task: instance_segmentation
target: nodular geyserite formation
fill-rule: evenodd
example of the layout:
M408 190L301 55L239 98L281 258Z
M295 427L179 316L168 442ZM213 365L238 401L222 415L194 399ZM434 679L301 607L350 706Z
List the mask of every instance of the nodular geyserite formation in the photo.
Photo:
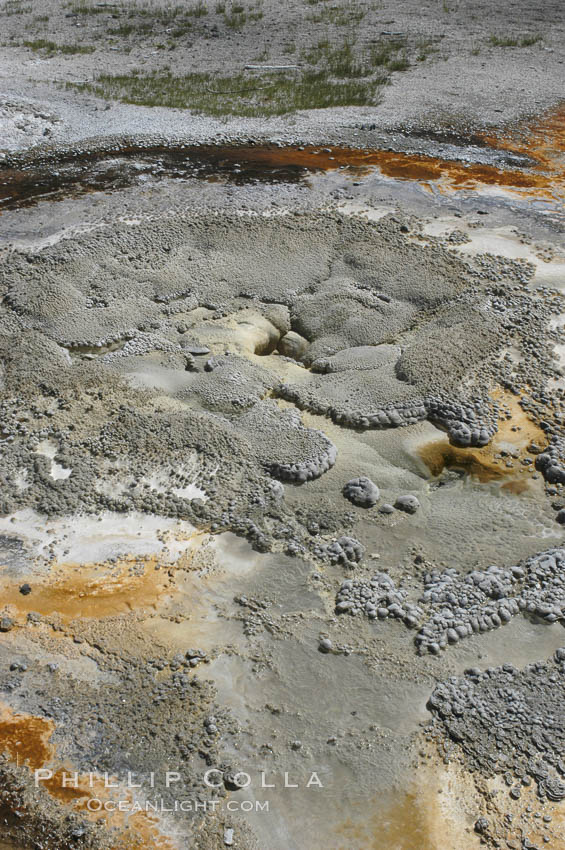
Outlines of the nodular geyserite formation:
M394 215L374 223L326 212L277 217L201 213L106 227L46 246L39 252L11 250L3 259L0 349L2 364L2 550L8 571L5 618L13 653L0 671L1 693L32 713L47 710L59 728L71 717L78 722L65 746L82 768L150 770L150 761L181 760L188 789L198 788L196 765L220 762L230 776L249 743L284 772L286 759L314 756L332 771L360 771L367 788L382 774L384 790L398 782L414 741L405 733L403 711L430 696L436 737L456 739L467 714L475 743L500 709L494 687L512 677L525 694L531 671L499 668L434 688L467 647L478 653L487 634L522 616L552 625L564 620L563 551L537 538L559 532L554 513L562 505L562 389L546 390L560 375L552 353L559 334L549 326L563 308L557 292L530 287L531 266L490 256L462 258L436 240L415 242ZM41 595L40 582L55 581L70 550L69 531L38 547L28 526L97 518L101 527L129 516L168 524L154 535L160 546L178 521L183 535L211 535L199 560L168 563L168 603L152 601L147 610L97 621L74 620L68 643L97 664L104 697L64 676L45 654L35 661L30 646L53 647L42 630L69 628ZM197 674L208 666L221 682L238 679L249 660L245 677L249 703L259 707L242 723ZM217 639L207 650L175 644L193 622L225 626L230 651ZM202 816L181 822L198 846L207 849L232 825ZM482 485L457 467L465 455L501 468L500 480ZM418 446L436 440L453 466L431 473L418 455ZM559 799L558 764L548 759L536 781L548 800ZM130 697L152 743L146 758L137 743L133 714L117 698ZM334 699L339 722L311 697L312 688L334 693L336 677L343 683ZM341 737L359 711L358 678L370 696L363 727ZM133 579L162 575L161 564L138 559L126 568ZM536 669L552 707L548 682L559 685L562 664ZM91 702L97 705L97 732L79 754ZM121 558L106 553L95 567L114 582ZM532 498L504 490L505 474L526 480ZM217 599L217 574L229 590L200 615L201 599ZM465 757L483 769L488 756L464 744ZM81 821L83 846L107 849ZM233 561L217 565L215 545L233 550ZM241 566L232 534L250 541ZM236 825L241 846L254 847L241 819ZM527 422L535 432L537 443L519 441ZM83 553L72 565L77 577L89 566ZM397 693L389 714L379 695ZM98 600L100 587L91 584L83 596ZM423 689L407 699L405 681ZM5 771L9 788L24 780ZM23 579L32 590L22 602ZM489 737L483 753L499 745ZM538 741L533 727L524 739Z

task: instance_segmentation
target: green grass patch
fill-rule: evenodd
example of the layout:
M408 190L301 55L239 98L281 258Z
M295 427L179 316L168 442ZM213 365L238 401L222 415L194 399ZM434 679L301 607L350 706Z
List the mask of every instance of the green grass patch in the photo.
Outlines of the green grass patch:
M322 64L332 76L342 79L350 79L366 77L371 73L366 60L366 56L358 53L351 42L347 42L338 47L332 47L326 39L318 41L318 45L303 53L303 58L309 65L317 65Z
M107 4L102 6L79 0L79 2L72 3L68 7L72 13L86 15L110 14L121 8L118 4Z
M231 11L224 13L224 19L225 25L229 28L238 30L244 27L247 22L247 15L244 11L238 12Z
M240 3L234 2L228 8L225 3L220 4L216 7L216 11L221 11L223 15L225 24L229 29L240 30L249 22L255 22L261 20L265 15L260 7L261 3L256 3L256 8L250 7L246 9L244 5Z
M420 62L425 61L430 56L439 52L439 50L434 39L430 38L421 38L417 40L415 47L416 49L416 60Z
M112 13L112 18L119 18L115 25L110 19L106 34L110 37L114 36L122 38L155 36L161 38L161 46L166 40L170 48L172 41L185 35L192 30L195 20L208 14L208 8L203 0L198 0L184 5L178 4L162 6L156 6L149 3L135 3L127 5L118 5L101 8L84 3L72 7L76 13L91 14L101 11ZM119 17L115 14L116 10L120 12ZM172 32L165 32L171 28Z
M339 79L359 79L371 76L379 69L385 72L406 70L409 66L406 54L406 42L401 39L382 41L368 49L360 49L353 41L347 41L339 46L332 45L327 38L320 40L316 46L302 52L302 59L309 64L315 66L320 70L325 69L330 75Z
M397 72L406 71L410 66L408 60L406 56L401 56L390 60L390 61L387 65L387 69L391 72Z
M1 10L0 8L0 12L7 16L26 14L32 11L32 6L23 4L20 0L7 0L5 5Z
M144 35L153 32L153 24L149 22L131 22L129 23L125 23L115 27L109 27L106 31L108 35L113 36L128 37L132 35Z
M215 116L234 115L249 117L280 115L299 110L316 109L340 106L369 106L378 103L383 80L362 81L358 80L337 81L328 78L328 72L311 70L288 78L288 72L259 75L237 74L230 76L196 73L177 76L169 72L156 71L151 73L136 72L120 75L100 74L94 83L67 83L66 87L87 91L107 100L114 99L133 104L184 109Z
M163 6L155 5L149 2L133 3L109 3L102 5L94 4L85 0L80 0L69 5L70 10L75 14L93 15L102 14L114 14L118 12L131 18L142 17L165 23L169 23L180 17L201 17L208 14L208 8L203 0L194 0L194 2L183 4L170 4Z
M193 26L190 21L184 21L184 22L177 24L171 32L171 36L174 38L180 38L187 34L191 31Z
M355 26L365 17L365 11L360 9L355 9L351 7L332 7L323 7L319 12L314 12L306 16L306 19L317 24L332 24L338 26Z
M195 17L202 17L208 14L208 10L204 2L201 0L192 6L186 9L185 14Z
M489 39L490 44L494 46L501 47L514 47L518 46L518 39L513 37L500 37L495 35L491 35Z
M489 42L492 46L503 47L527 47L535 44L542 40L541 34L530 34L529 35L519 36L503 36L491 35L489 38Z
M49 55L61 54L65 55L86 54L90 54L95 51L95 47L91 45L77 45L61 44L45 39L35 39L37 40L23 41L23 46L27 47L36 52L42 51Z
M526 47L531 46L541 41L542 39L541 35L537 34L535 35L531 35L523 36L520 40L520 47Z

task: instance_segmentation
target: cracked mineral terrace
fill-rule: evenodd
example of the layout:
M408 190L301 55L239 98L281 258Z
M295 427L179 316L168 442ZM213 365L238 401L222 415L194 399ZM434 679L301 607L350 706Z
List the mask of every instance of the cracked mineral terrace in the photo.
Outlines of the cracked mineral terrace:
M565 180L565 109L561 101L563 9L549 2L540 13L527 4L335 3L316 0L243 4L135 2L100 4L0 0L3 24L0 183L0 850L322 850L565 849L565 338L563 207ZM276 83L289 97L288 113L274 110L269 69L242 68L252 61L284 67ZM202 98L233 75L233 104ZM314 78L339 100L318 109L308 74Z

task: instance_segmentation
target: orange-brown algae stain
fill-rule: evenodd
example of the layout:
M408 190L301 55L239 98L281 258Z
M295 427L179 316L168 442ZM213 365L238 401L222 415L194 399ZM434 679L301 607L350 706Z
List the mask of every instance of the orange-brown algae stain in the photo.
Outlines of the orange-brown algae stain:
M89 799L108 799L107 789L102 777L81 775L59 768L52 770L52 776L40 779L40 787L44 788L50 796L65 804L73 803L76 809L82 811L94 820L103 820L110 826L124 828L124 835L116 839L115 850L178 850L178 845L160 832L158 818L145 812L138 812L127 819L124 814L103 809L90 811L87 804ZM49 741L56 727L52 720L38 716L16 713L6 705L0 708L0 752L6 755L11 762L34 771L52 765L55 758L55 748ZM133 803L129 792L121 793L128 803Z
M547 445L547 437L541 428L529 418L519 404L519 398L508 392L497 390L492 395L511 415L510 420L503 416L499 421L498 432L489 444L480 448L461 448L453 446L445 439L430 442L419 449L418 454L425 462L433 476L437 476L445 469L461 469L474 476L482 483L510 478L514 479L502 484L502 488L515 494L523 493L530 487L526 478L517 479L517 475L525 469L535 472L533 464L528 467L521 465L521 459L528 457L527 448L534 441L541 449ZM512 449L507 458L498 459L496 455ZM510 460L514 465L510 468L506 467L505 460Z
M156 610L159 601L172 584L167 569L156 569L157 563L156 558L147 558L143 560L144 569L141 574L130 573L130 567L141 559L128 558L121 561L118 565L96 564L83 565L65 564L54 566L46 578L31 582L32 592L25 597L19 591L20 582L0 582L0 604L11 606L24 615L33 610L43 615L59 614L63 619L69 620L78 617L93 618L107 617L142 609Z
M565 104L561 104L558 108L545 113L542 117L532 121L525 122L509 131L494 132L483 136L484 141L492 147L510 151L529 156L536 160L538 169L543 169L550 172L565 177Z
M49 742L55 727L53 722L47 718L25 714L16 714L6 707L0 712L0 751L18 766L25 766L32 770L40 769L51 763L55 754L54 748ZM64 770L58 770L50 777L43 780L41 784L53 796L63 801L69 801L87 796L89 792L83 787L74 787L64 783Z
M133 834L121 839L121 843L117 844L115 850L179 850L178 843L161 833L158 826L158 818L144 812L140 812L130 818L129 823L130 829L133 830Z
M261 147L240 148L233 152L233 158L237 158L238 162L252 161L270 168L301 168L311 172L350 169L355 175L367 173L376 167L386 176L398 180L440 184L446 191L488 185L520 189L542 191L545 197L550 197L555 184L551 176L515 169L505 169L490 165L467 163L424 155L381 150L341 148L321 149L314 146L279 148L267 146Z
M33 770L41 767L50 762L54 754L54 748L49 742L54 730L54 723L46 718L23 714L17 714L5 706L0 712L0 751L19 766L27 766Z

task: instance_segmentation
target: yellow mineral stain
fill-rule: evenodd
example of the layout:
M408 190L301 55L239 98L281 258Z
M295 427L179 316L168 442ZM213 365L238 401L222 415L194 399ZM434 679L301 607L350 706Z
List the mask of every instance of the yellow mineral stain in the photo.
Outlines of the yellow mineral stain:
M348 850L352 847L362 847L366 850L423 850L439 850L439 846L434 843L430 835L428 822L429 816L415 795L407 794L381 815L372 817L366 824L357 824L347 821L338 828L336 835L346 843L339 845L339 850Z
M54 723L47 718L14 713L9 707L5 706L0 709L0 751L16 764L34 769L42 767L51 760L54 754L54 749L49 742L55 728Z
M358 821L349 819L338 826L335 833L336 843L331 845L339 850L428 850L477 850L480 842L472 829L472 822L462 806L456 802L458 792L448 778L448 774L433 769L408 792L399 794L388 806L383 807L381 801L375 800L374 813Z
M525 456L534 460L534 456L527 453L527 447L534 441L541 449L547 445L547 439L542 429L528 417L519 404L519 398L503 389L498 389L491 395L500 404L502 412L497 433L489 445L479 448L461 448L453 446L445 439L430 442L419 448L418 453L430 470L432 476L437 476L445 469L463 469L467 474L475 476L481 483L511 479L502 484L502 488L517 494L525 492L530 487L528 479L523 470L535 471L533 463L528 467L522 466L521 461ZM510 453L507 457L496 458L503 451ZM511 419L505 419L504 408L510 413ZM513 468L506 467L506 460L511 460Z
M178 850L178 844L160 831L158 818L150 813L137 812L128 818L127 814L103 810L90 812L87 801L94 799L105 801L110 798L103 778L99 776L79 775L75 778L75 772L70 768L56 764L56 751L50 740L55 728L54 722L48 718L15 712L8 705L0 705L0 752L19 767L27 767L30 771L48 767L53 775L49 778L41 781L40 785L49 795L63 804L72 804L75 809L81 811L94 820L103 820L108 826L122 829L123 833L116 837L113 850ZM118 799L133 803L130 792L117 789Z
M11 606L24 615L33 610L43 615L59 614L63 619L70 620L78 617L93 618L108 617L143 609L156 610L160 600L171 587L171 578L167 569L155 569L157 562L155 558L143 558L144 571L140 574L130 573L130 568L142 559L129 557L115 565L97 564L78 565L70 563L55 565L44 579L27 579L33 590L26 597L19 592L23 579L17 582L0 580L0 605Z

